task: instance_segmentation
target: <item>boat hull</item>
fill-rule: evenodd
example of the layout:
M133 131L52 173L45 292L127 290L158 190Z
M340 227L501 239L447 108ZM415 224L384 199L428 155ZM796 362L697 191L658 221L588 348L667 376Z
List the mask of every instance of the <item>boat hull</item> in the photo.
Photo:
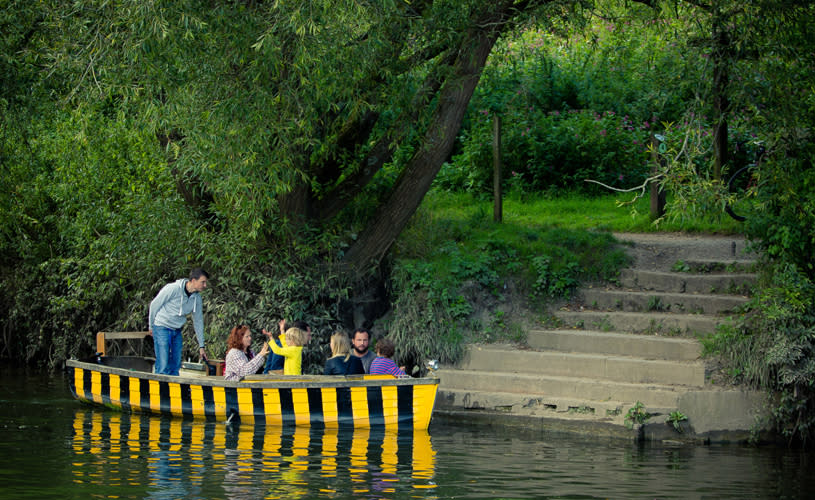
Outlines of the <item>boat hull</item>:
M370 427L383 427L398 430L425 429L429 426L438 386L437 378L413 378L399 379L388 376L287 376L251 376L239 382L226 381L216 376L168 376L139 371L141 358L102 358L90 362L71 360L66 362L67 376L71 392L79 400L123 411L160 414L228 422L275 425L308 425Z

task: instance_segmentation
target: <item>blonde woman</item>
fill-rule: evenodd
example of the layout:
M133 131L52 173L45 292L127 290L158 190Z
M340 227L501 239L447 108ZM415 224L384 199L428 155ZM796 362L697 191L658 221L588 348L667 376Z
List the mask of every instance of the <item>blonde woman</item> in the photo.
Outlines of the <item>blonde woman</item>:
M341 375L364 374L365 372L362 362L358 357L351 355L351 345L348 336L342 332L337 332L331 336L330 343L332 357L327 360L324 370L324 375Z
M273 338L267 343L274 353L284 357L284 362L283 375L302 375L302 354L303 346L309 342L311 337L310 333L299 328L293 327L288 329L278 337L281 343L282 347L278 346ZM269 337L273 337L273 334L263 329L263 334Z

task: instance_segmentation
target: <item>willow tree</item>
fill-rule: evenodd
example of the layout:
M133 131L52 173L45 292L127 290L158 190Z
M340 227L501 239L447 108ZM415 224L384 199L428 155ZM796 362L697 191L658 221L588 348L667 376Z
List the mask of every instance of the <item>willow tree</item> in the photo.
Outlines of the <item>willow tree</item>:
M230 227L274 246L287 226L325 227L362 198L375 198L371 211L343 258L356 271L382 257L416 209L443 162L448 159L465 110L493 44L503 32L539 14L556 3L535 0L469 1L226 1L88 1L40 3L38 15L27 18L30 30L21 50L36 51L43 77L60 79L59 105L79 107L97 101L106 103L106 112L126 116L138 129L149 130L166 155L167 166L177 181L177 188L201 219L214 227Z
M77 0L72 2L11 0L0 13L0 46L3 188L0 198L5 326L10 346L34 327L43 333L25 355L51 349L62 332L126 325L137 329L152 289L190 262L213 262L222 275L218 295L229 289L249 292L221 300L255 311L267 310L273 286L287 287L296 267L339 258L347 276L361 276L380 260L415 211L443 162L449 157L463 115L492 46L502 34L526 22L564 15L582 3L541 0L414 0L209 1ZM246 275L275 274L259 285L225 273L247 267ZM286 262L287 254L299 257L312 251L314 259ZM110 312L130 307L127 321ZM313 246L317 234L329 244Z

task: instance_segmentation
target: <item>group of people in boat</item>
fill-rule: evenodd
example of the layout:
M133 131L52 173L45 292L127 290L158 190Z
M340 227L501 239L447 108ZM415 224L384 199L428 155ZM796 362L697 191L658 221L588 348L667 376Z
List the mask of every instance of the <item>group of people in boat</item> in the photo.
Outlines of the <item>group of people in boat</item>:
M300 375L302 371L302 351L312 338L310 328L304 323L289 325L282 319L274 333L262 328L262 333L266 338L260 351L255 353L251 350L252 332L248 325L238 325L232 328L227 341L229 350L225 358L224 379L237 381L248 375L260 372L288 375ZM389 374L398 377L408 377L403 367L397 367L393 359L395 348L393 342L388 338L381 339L375 344L376 355L369 349L370 333L365 329L359 328L353 334L354 343L353 347L347 333L337 331L330 338L331 357L326 360L323 375ZM278 361L282 361L282 369L276 368Z
M192 317L194 329L199 346L199 356L207 361L204 333L203 306L200 293L208 287L209 274L201 268L196 268L191 271L189 278L182 278L164 286L150 303L148 320L150 332L153 336L156 360L154 369L156 373L178 375L181 366L182 340L181 332L188 315ZM262 333L266 336L263 346L257 354L251 352L252 330L246 325L238 325L232 328L227 341L228 349L225 360L224 377L228 380L239 380L247 375L261 372L288 375L302 375L302 351L311 339L311 330L307 323L298 321L288 324L284 320L280 320L277 331L272 332L262 329ZM350 339L344 332L335 332L330 339L331 357L325 362L324 375L389 374L398 377L408 377L403 367L398 367L392 359L395 351L394 343L388 338L379 339L375 345L376 354L370 350L371 336L367 330L358 328Z

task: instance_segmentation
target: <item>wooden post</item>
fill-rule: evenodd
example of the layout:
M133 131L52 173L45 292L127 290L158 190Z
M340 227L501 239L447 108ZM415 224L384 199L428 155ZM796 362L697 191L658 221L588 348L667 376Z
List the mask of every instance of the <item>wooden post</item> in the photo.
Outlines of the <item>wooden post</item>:
M651 181L649 188L650 202L650 216L652 221L657 219L663 216L665 212L666 199L666 195L657 181ZM652 164L651 171L651 176L655 176L659 173L660 167L663 160L659 151L660 142L652 133L651 138Z
M502 222L502 190L501 186L502 180L502 169L501 158L502 154L501 147L501 120L500 115L495 114L493 124L493 155L494 177L494 222Z

